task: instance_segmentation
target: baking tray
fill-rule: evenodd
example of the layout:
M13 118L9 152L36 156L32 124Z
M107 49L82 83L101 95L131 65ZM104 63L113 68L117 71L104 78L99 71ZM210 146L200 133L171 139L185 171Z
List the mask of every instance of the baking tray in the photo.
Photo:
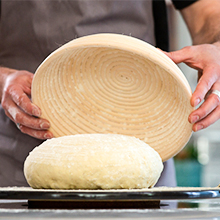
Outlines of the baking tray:
M126 190L128 189L110 190L63 190L41 189L33 189L29 187L0 187L0 199L31 200L46 200L81 201L137 201L152 200L156 200L195 199L201 199L220 198L220 187L209 187L211 188L203 187L156 187L149 189L134 189Z

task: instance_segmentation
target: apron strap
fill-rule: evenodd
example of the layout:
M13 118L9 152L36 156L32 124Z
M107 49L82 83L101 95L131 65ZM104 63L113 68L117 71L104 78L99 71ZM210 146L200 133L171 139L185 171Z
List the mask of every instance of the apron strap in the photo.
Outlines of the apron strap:
M168 26L168 22L167 17L166 4L164 0L153 0L152 4L154 21L154 30L156 43L156 47L157 47L165 51L169 51L169 45ZM161 19L162 18L164 19Z

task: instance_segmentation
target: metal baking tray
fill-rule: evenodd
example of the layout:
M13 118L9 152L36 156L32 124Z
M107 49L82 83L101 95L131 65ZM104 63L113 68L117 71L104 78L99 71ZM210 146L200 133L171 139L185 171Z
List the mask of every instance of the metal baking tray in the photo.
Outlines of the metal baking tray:
M80 201L138 201L161 200L200 199L220 198L220 187L209 187L211 188L203 187L156 187L148 189L134 189L126 190L128 189L110 190L64 190L42 189L33 189L29 187L0 187L0 199L25 200L45 200Z

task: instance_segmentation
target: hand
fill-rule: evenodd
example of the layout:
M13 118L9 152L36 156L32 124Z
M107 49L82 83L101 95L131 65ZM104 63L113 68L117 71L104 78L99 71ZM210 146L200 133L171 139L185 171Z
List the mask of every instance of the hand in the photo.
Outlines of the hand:
M11 74L4 74L7 76L3 82L2 91L2 97L1 104L4 109L7 116L13 121L17 124L19 124L19 128L22 132L39 139L43 139L52 138L53 134L48 130L50 126L49 122L45 119L39 118L41 114L41 110L37 106L32 103L30 99L31 91L31 85L33 77L33 74L27 71L19 71L6 68L1 68L1 72L5 71Z
M168 53L164 53L171 58L176 64L183 62L194 69L198 70L198 78L199 80L196 88L192 95L191 100L191 106L195 107L204 100L200 107L193 111L189 116L189 122L193 124L193 130L196 131L200 130L209 126L215 122L220 118L220 101L219 97L215 94L205 95L211 90L220 90L220 42L217 42L213 44L205 44L194 46L189 46L182 49L178 51Z

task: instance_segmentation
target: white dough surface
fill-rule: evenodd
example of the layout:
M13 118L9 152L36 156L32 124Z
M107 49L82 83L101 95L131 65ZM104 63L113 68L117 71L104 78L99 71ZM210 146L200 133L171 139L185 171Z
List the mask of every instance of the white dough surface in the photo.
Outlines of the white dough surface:
M163 165L162 160L157 152L147 144L137 138L129 136L114 134L79 134L50 139L44 142L30 153L25 162L24 167L24 174L29 184L32 188L53 189L138 189L151 187L155 185L158 180L163 169Z

